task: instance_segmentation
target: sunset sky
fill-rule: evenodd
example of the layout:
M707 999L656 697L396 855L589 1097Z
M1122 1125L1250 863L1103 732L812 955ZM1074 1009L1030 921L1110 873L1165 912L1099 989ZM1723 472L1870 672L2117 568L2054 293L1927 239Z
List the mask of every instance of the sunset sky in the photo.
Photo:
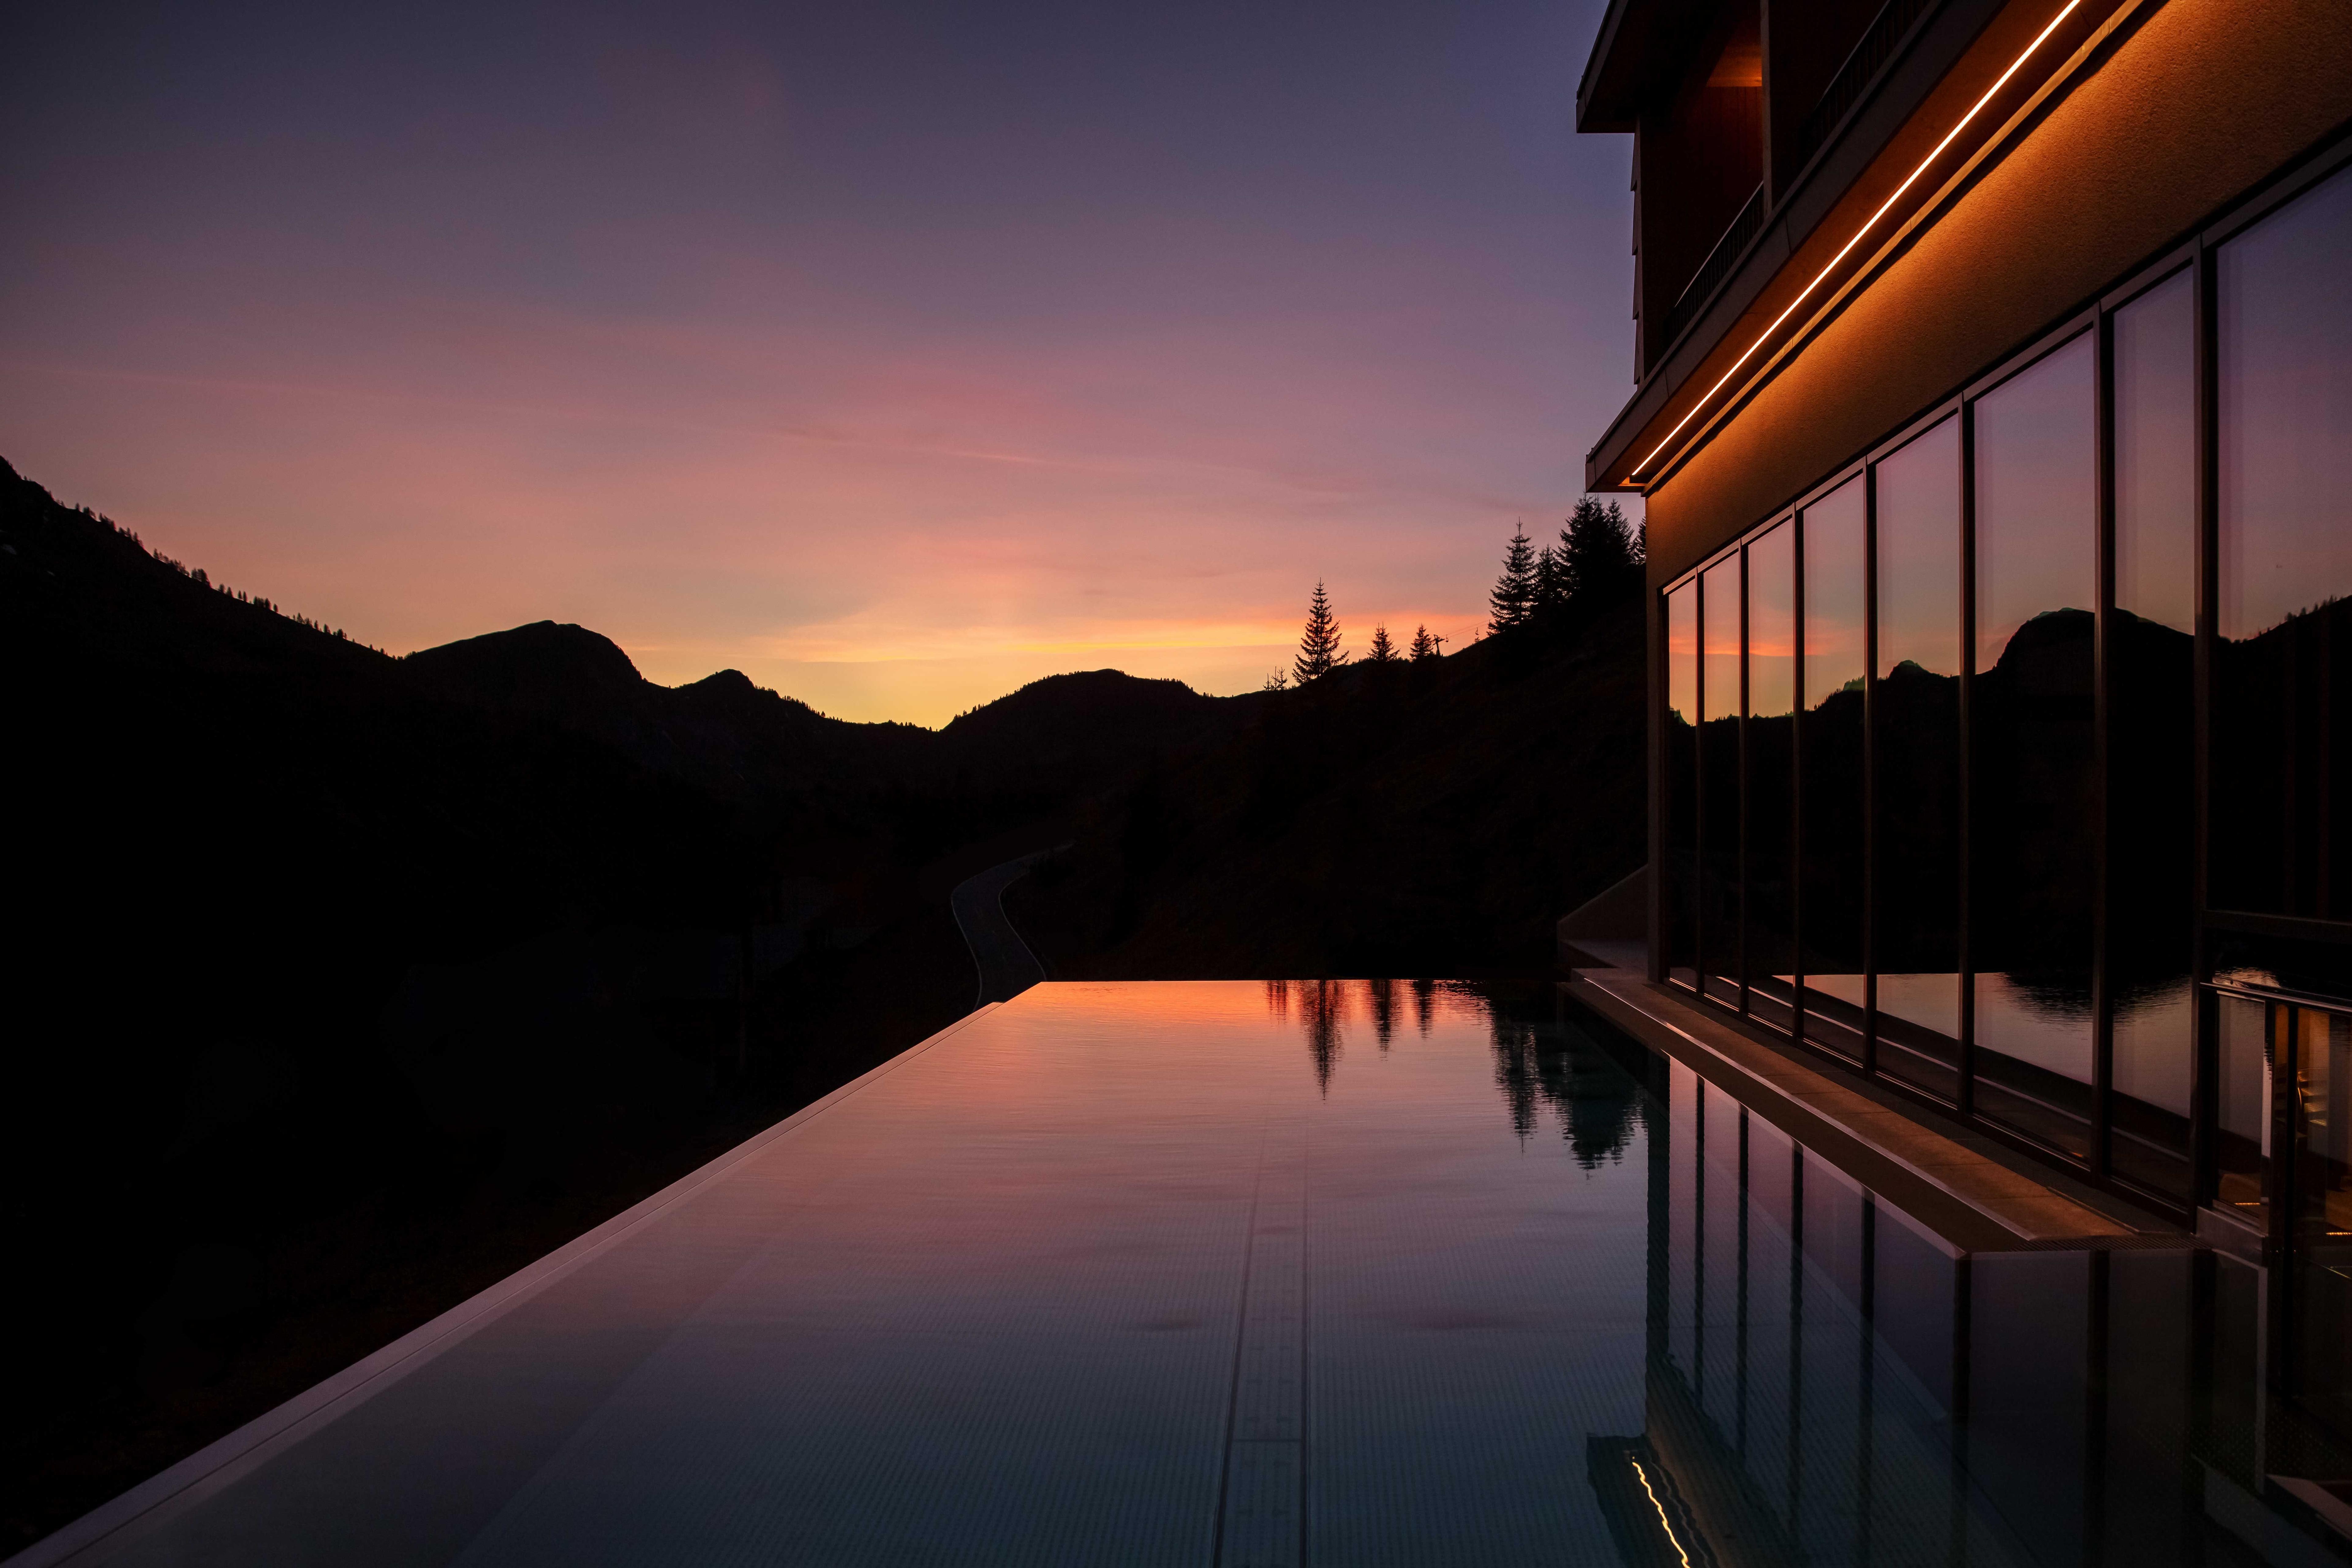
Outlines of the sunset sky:
M1233 692L1286 663L1318 576L1355 650L1378 621L1469 638L1514 520L1548 534L1580 491L1582 454L1631 390L1628 144L1571 135L1573 95L1601 0L1233 6L1134 4L346 7L52 5L17 20L0 58L0 454L60 497L114 515L166 552L396 653L543 617L592 626L669 684L730 666L841 717L938 722L1043 674L1109 666Z

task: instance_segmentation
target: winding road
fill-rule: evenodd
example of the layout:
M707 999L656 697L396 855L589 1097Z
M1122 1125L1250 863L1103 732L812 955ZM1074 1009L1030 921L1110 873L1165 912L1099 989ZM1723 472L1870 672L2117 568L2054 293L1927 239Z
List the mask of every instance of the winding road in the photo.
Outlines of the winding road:
M978 973L977 1006L1008 1000L1047 978L1043 966L1011 923L1001 904L1004 889L1051 850L1037 850L997 865L960 882L950 892L950 909L973 956Z

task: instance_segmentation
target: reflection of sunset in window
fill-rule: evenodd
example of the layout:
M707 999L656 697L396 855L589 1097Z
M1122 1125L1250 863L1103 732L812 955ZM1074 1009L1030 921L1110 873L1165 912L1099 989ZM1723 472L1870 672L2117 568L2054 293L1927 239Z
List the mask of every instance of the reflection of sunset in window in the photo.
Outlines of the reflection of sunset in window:
M1698 631L1696 584L1686 583L1667 595L1668 709L1688 725L1697 721Z
M1740 563L1736 553L1703 574L1701 613L1704 624L1703 679L1700 701L1706 722L1738 716L1740 710L1739 636L1740 632Z
M1805 593L1805 706L1815 709L1838 691L1858 689L1865 668L1865 479L1858 474L1803 512Z
M1748 640L1748 654L1749 714L1756 717L1777 717L1795 710L1794 526L1783 522L1749 546Z

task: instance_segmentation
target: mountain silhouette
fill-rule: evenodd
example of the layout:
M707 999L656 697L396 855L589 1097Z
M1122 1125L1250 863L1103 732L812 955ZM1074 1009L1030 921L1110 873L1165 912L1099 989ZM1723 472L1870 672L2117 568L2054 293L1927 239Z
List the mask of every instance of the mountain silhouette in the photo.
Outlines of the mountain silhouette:
M939 730L837 721L727 669L676 689L646 680L622 648L591 629L543 621L395 658L220 584L0 465L0 647L11 680L0 802L12 826L10 928L0 958L16 1016L0 1178L20 1268L46 1282L22 1314L45 1352L17 1385L4 1508L15 1541L29 1541L352 1361L956 1017L971 1004L971 967L945 895L963 875L1061 839L1076 803L1244 722L1254 704L1104 671L1045 679Z
M1639 863L1643 834L1639 605L1488 639L1438 660L1337 670L1303 689L1220 698L1108 669L1049 676L933 729L835 720L730 669L665 688L593 629L541 620L395 658L207 577L0 465L0 647L12 683L0 803L14 831L5 975L16 1013L0 1172L29 1342L0 1506L17 1542L36 1538L377 1348L957 1017L972 1004L972 967L946 897L962 878L1026 852L1068 842L1006 896L1013 919L1058 977L1530 973L1550 964L1550 921Z
M1262 695L1242 725L1208 735L1164 765L1088 796L1072 829L1073 844L1008 890L1006 907L1055 978L1321 977L1525 975L1550 970L1556 918L1618 881L1644 859L1642 609L1638 598L1595 609L1570 625L1511 631L1433 661L1343 667L1301 689Z

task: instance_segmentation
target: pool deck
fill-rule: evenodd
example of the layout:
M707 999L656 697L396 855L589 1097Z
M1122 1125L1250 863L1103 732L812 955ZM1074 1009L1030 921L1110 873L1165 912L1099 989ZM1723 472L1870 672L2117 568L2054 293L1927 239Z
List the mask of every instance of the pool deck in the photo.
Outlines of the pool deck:
M1569 994L1654 1049L1663 1050L1936 1230L1964 1253L2050 1247L2190 1246L2194 1238L1952 1121L1940 1125L1891 1094L1812 1067L1796 1052L1762 1042L1674 990L1630 969L1574 970Z

